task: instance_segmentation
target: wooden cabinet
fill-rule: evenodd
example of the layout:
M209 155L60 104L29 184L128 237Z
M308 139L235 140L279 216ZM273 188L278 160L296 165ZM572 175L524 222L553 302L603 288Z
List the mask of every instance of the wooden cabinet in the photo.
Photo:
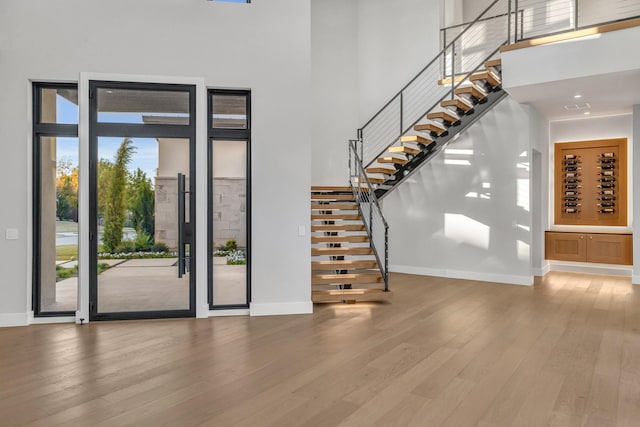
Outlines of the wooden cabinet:
M632 234L591 233L561 232L546 232L545 251L545 258L551 260L602 263L611 264L632 265Z

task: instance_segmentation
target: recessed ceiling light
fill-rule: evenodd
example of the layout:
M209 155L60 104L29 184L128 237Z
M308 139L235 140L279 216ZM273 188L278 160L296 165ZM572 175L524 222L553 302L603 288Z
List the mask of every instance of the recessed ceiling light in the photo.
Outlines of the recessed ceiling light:
M576 99L582 98L582 95L578 94L573 97Z
M584 112L584 115L590 115L591 113L587 111L588 112Z

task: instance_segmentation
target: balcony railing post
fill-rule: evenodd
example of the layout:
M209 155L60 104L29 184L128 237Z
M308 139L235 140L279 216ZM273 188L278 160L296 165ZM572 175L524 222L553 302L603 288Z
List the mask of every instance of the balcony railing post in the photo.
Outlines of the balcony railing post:
M519 13L518 0L515 0L515 13L514 18L515 16L514 23L514 42L515 44L518 40L518 25Z
M403 96L404 92L405 91L400 92L400 134L402 135L404 132L403 126L404 120L403 99Z
M508 0L508 4L507 23L507 44L511 44L511 12L512 0Z
M455 97L454 91L455 85L455 74L456 76L455 69L455 43L453 43L451 49L451 99L453 100Z
M385 226L385 261L384 273L385 291L388 291L388 274L389 276L388 269L388 226Z

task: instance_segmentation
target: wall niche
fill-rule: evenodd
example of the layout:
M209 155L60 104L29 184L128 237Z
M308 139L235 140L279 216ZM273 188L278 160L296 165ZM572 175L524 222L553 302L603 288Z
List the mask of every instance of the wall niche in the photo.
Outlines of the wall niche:
M556 225L611 226L627 226L627 138L614 139L556 143L555 150L554 221Z

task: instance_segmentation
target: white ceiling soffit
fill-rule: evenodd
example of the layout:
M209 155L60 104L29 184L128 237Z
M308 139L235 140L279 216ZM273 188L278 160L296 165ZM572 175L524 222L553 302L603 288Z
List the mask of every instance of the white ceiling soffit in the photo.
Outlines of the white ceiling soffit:
M559 120L585 117L585 113L591 116L598 116L631 113L633 105L640 104L640 70L627 71L565 80L509 88L508 92L516 101L532 105L549 120ZM583 106L589 104L589 108L566 109L567 105L576 105ZM577 99L576 95L581 95Z

